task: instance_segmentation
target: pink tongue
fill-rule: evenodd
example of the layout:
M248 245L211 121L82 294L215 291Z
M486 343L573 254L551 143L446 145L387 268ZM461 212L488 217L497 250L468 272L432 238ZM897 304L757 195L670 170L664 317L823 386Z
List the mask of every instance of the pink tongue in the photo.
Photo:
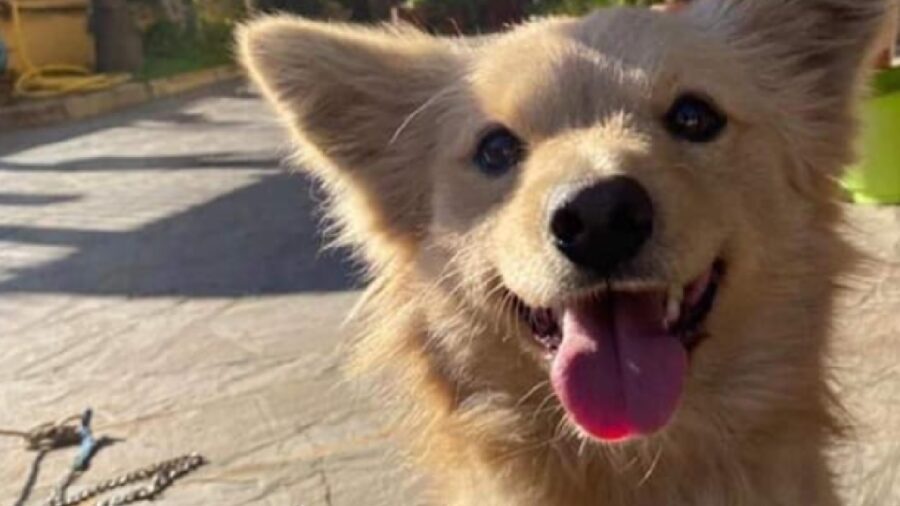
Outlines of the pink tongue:
M557 395L573 420L584 430L600 440L613 441L655 432L667 424L677 407L686 373L687 359L685 348L677 337L666 332L663 326L663 302L660 295L649 293L616 293L608 296L612 299L599 300L567 309L562 320L563 340L552 365L551 380Z

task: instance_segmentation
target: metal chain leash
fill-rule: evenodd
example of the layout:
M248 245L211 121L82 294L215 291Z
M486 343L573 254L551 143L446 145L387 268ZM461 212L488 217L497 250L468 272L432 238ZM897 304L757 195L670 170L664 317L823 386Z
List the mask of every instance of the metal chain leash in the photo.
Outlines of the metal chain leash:
M207 463L206 459L201 454L192 453L172 459L156 463L109 480L91 486L67 498L63 498L56 495L46 502L44 506L75 506L104 493L142 481L152 480L150 484L121 495L109 498L96 502L94 506L121 506L144 500L152 500L179 479Z
M152 464L109 480L90 486L71 496L67 496L66 490L84 471L100 444L94 437L90 426L93 412L89 409L82 414L68 417L55 423L45 423L26 431L0 429L0 436L23 438L27 449L38 452L38 459L35 465L39 465L41 457L51 450L72 446L80 447L73 464L44 506L75 506L102 494L147 480L151 480L150 484L125 493L95 502L93 506L121 506L145 500L153 500L178 480L207 463L206 459L198 453L192 453ZM33 469L26 488L17 504L22 504L26 499L37 469Z

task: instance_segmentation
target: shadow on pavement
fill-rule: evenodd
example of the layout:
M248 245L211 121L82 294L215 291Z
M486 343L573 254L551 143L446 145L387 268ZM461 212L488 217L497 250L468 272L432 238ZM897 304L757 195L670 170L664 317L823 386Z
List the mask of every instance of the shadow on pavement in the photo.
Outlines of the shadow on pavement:
M221 126L239 126L245 124L244 122L234 121L211 120L208 115L198 112L193 112L178 111L163 114L153 120L167 124L198 127L204 127L210 125ZM233 94L229 97L236 98Z
M321 252L322 242L314 215L315 199L309 182L300 175L280 174L262 176L257 182L183 212L130 231L118 232L15 226L0 226L0 242L70 246L76 251L61 259L15 272L10 279L0 282L0 293L68 293L142 297L165 296L220 297L348 290L355 287L349 262L342 251Z
M81 200L82 196L71 194L32 194L18 193L0 192L0 206L44 206Z
M178 155L147 157L143 156L127 157L116 156L85 158L65 162L46 164L0 162L0 171L53 172L91 172L156 169L172 170L193 169L221 169L234 168L243 170L257 168L271 168L280 166L281 158L267 154L260 154L256 156L247 156L247 153L231 152L194 155Z
M148 119L166 122L173 125L190 124L192 120L182 116L181 112L186 105L211 95L236 100L256 100L257 98L241 80L236 80L153 101L107 115L90 118L48 128L41 127L18 130L0 135L0 155L8 155L34 147L61 141L100 130L125 126ZM206 124L217 124L221 126L234 126L234 122L216 122L206 120ZM199 120L195 117L194 124Z

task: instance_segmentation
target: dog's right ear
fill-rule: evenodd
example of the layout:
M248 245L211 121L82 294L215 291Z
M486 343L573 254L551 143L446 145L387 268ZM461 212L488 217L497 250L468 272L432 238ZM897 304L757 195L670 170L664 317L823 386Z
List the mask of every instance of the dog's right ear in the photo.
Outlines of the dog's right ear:
M460 57L451 43L408 28L371 28L315 22L296 17L278 16L255 19L238 31L238 48L241 60L254 81L285 118L299 145L302 164L323 181L330 195L330 209L342 229L341 240L362 248L367 260L377 265L401 249L415 244L426 227L429 215L429 191L428 166L437 138L435 125L440 108L431 105L455 82L460 69Z
M694 0L686 12L695 24L732 46L749 70L749 75L783 115L781 124L789 133L808 172L834 178L852 158L852 144L855 108L866 73L869 50L884 22L888 0Z

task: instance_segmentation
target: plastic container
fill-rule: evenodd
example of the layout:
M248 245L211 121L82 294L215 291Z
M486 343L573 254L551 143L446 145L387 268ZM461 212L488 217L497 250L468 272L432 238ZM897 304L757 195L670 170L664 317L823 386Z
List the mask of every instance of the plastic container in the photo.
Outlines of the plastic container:
M850 171L843 182L855 202L867 204L900 204L900 69L891 69L880 74L876 81L874 96L865 103L863 114L863 125L861 153L862 157L861 164Z
M95 62L94 41L87 28L89 4L89 0L16 0L21 20L25 46L31 62L37 66L62 64L89 68L93 68ZM19 74L27 70L21 55L10 16L0 16L0 36L5 42L7 53L7 70L15 74Z

